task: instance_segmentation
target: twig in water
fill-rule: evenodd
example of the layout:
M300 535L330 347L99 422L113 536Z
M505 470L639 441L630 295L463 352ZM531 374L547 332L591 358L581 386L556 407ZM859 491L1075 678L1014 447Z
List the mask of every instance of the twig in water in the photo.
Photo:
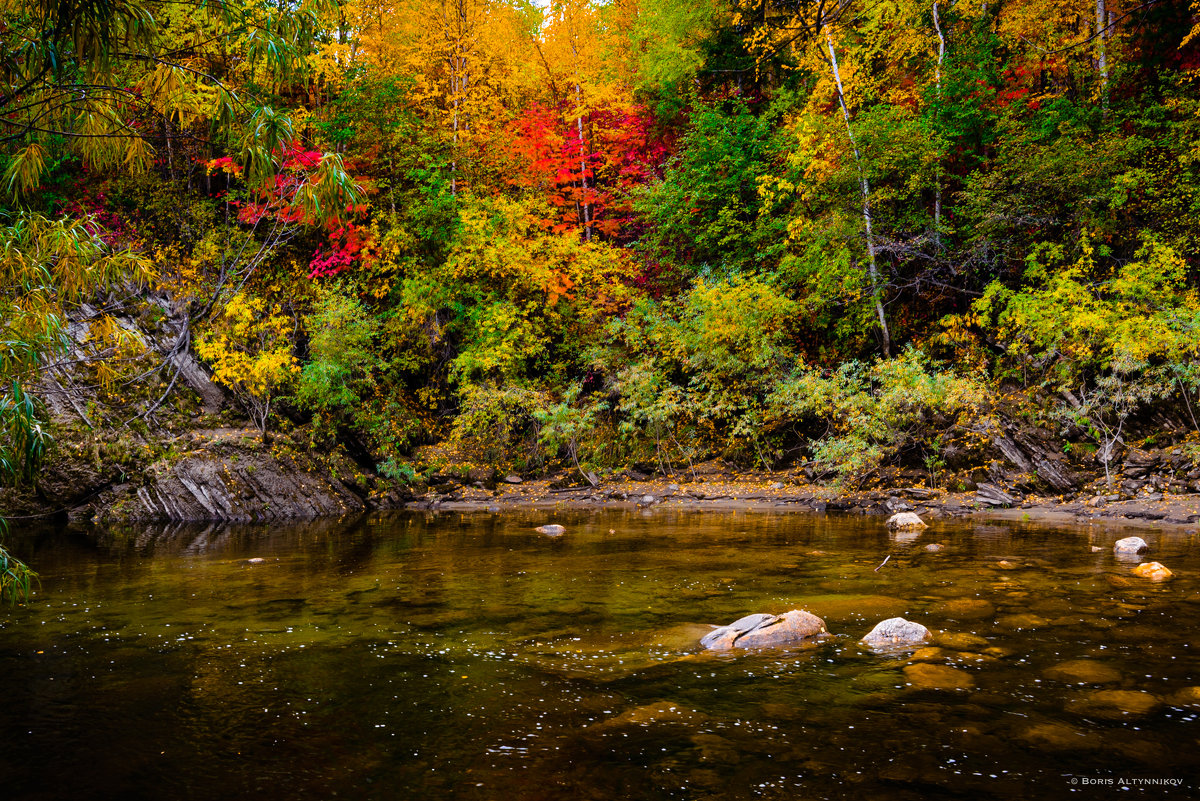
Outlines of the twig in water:
M882 567L886 565L890 559L891 555L890 553L883 561L880 565L875 568L873 572L878 572Z

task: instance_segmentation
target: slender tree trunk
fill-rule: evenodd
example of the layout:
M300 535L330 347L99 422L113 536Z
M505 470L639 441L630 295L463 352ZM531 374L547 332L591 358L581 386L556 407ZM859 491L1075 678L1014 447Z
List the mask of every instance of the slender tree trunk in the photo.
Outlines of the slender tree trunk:
M587 195L588 187L586 172L586 162L587 158L583 124L583 107L581 85L579 74L579 55L575 39L579 31L575 30L570 32L575 75L575 95L577 106L577 129L580 151L580 167L581 203L585 237L586 241L591 242L591 210Z
M173 182L176 177L174 163L175 165L173 142L171 134L169 115L164 112L163 117L163 130L168 152L168 173Z
M871 195L870 185L854 135L832 37L826 26L822 23L827 41L830 64L837 91L839 104L842 111L859 176L866 244L868 256L870 285L878 320L880 325L883 353L885 357L890 356L890 335L882 302L873 231L871 205L870 201Z
M451 56L451 83L452 105L452 148L451 171L451 196L457 196L457 157L459 122L459 100L457 71L458 67L458 53Z
M1096 0L1097 64L1101 85L1101 98L1103 113L1107 116L1108 110L1109 88L1109 77L1107 53L1107 42L1109 30L1108 16L1106 10L1105 0Z
M938 0L933 0L932 7L932 17L938 40L938 55L935 72L936 92L936 99L939 105L936 114L940 118L942 95L942 71L946 46L946 41L941 26L939 16ZM942 201L941 159L939 155L935 165L934 233L935 240L940 244L940 233Z
M581 95L581 88L578 81L575 86L577 104L579 105L579 112L577 118L577 132L579 140L580 154L580 165L581 203L585 237L585 241L591 241L591 230L590 205L587 197L588 187L586 172L586 150L583 123L583 117Z

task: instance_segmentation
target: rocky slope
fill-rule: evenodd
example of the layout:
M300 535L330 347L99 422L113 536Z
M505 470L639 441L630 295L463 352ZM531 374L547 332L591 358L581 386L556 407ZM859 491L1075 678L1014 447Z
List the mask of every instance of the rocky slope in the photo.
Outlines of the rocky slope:
M116 319L146 343L146 353L131 369L140 371L140 379L105 389L82 357L90 332L88 310L69 327L76 346L58 368L48 370L37 390L52 418L56 445L31 486L0 489L0 510L15 523L40 519L95 521L264 521L335 516L399 505L407 495L388 481L373 476L374 465L358 463L341 447L314 447L302 430L275 435L268 444L247 425L236 404L180 342L187 321L165 296L125 304Z

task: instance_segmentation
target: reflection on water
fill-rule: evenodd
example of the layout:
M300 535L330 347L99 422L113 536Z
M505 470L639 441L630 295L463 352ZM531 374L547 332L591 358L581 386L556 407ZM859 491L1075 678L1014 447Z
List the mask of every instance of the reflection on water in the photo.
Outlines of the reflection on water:
M1200 787L1200 661L1200 552L1193 534L1141 533L1178 578L1163 585L1133 579L1107 546L1127 531L943 522L908 543L890 539L878 519L752 513L560 512L567 535L553 540L530 530L546 518L519 515L405 515L288 527L146 527L101 531L99 548L66 531L18 542L44 577L34 604L0 616L0 782L6 799L526 799L1057 798L1115 791L1190 796ZM696 649L706 624L803 607L824 617L834 638L796 649L714 655ZM903 614L941 632L931 646L882 658L855 645L879 619Z

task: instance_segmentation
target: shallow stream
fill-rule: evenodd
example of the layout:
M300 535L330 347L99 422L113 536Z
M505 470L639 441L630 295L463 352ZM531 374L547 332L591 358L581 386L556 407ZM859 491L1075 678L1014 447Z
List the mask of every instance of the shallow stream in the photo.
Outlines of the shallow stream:
M10 541L42 574L42 585L29 607L0 611L0 786L7 801L72 799L547 799L866 799L1111 797L1113 793L1194 798L1200 791L1200 546L1194 533L945 521L907 542L885 532L880 518L741 512L658 511L395 515L347 523L221 528L142 528L101 532L99 547L75 532L10 533ZM758 652L700 653L695 642L708 628L752 612L806 608L825 619L832 636L816 645ZM878 621L899 614L941 633L930 647L887 655L865 652L856 642ZM1131 562L1116 559L1110 543L1132 532L1146 538L1177 578L1158 584L1130 577ZM531 529L550 518L568 528L555 540Z

